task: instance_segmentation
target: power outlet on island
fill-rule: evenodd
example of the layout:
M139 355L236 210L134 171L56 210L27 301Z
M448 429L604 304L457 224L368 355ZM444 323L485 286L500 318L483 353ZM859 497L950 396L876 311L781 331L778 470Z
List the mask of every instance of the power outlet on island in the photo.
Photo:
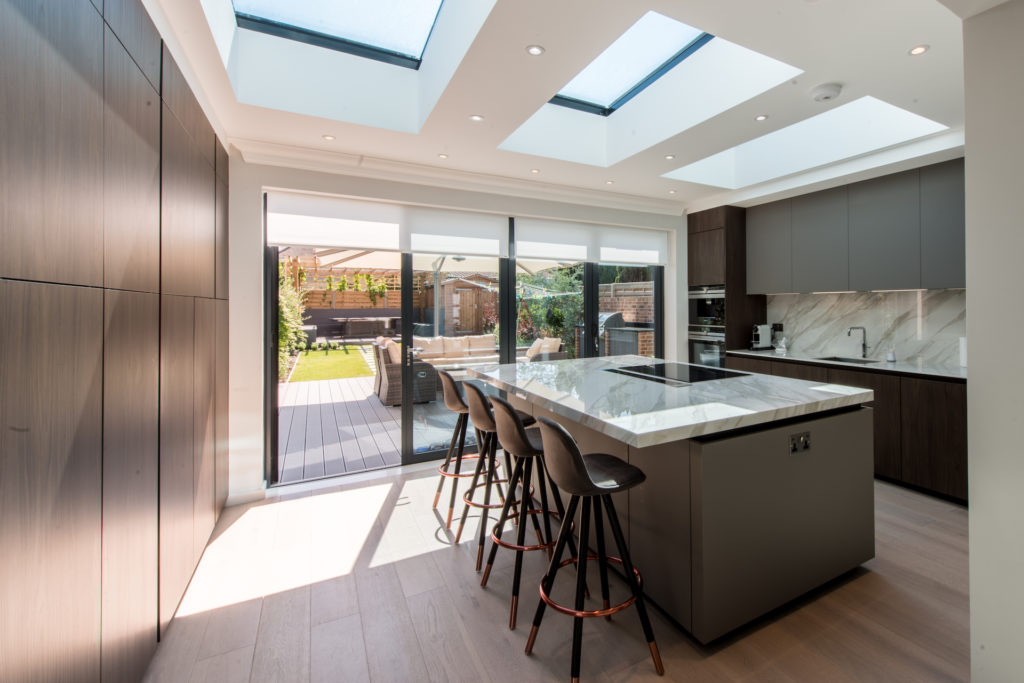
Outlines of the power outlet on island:
M810 432L803 432L796 434L790 435L790 452L794 453L810 450Z

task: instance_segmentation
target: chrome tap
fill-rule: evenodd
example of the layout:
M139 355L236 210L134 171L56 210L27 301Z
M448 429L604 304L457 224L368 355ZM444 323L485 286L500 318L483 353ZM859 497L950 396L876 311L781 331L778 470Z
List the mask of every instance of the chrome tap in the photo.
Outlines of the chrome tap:
M847 336L851 336L853 330L860 330L862 333L862 358L866 358L867 356L866 331L865 327L861 326L848 327Z

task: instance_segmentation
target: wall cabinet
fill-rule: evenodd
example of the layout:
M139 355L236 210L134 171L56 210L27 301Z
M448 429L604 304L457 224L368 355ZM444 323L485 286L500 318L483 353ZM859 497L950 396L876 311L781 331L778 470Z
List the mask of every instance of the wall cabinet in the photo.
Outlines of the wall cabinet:
M921 218L921 287L926 289L947 288L962 288L966 286L965 269L965 208L964 161L963 158L920 168Z
M799 292L816 292L843 291L850 288L849 275L847 192L845 186L792 198L791 203L792 237L792 288Z
M901 451L902 481L963 500L967 499L967 482L966 383L903 377L901 381Z
M828 382L835 384L867 388L874 391L875 399L867 405L874 409L874 458L876 475L895 480L901 479L901 459L900 376L893 374L867 372L830 368L828 370Z
M787 199L749 208L746 215L747 290L751 295L793 292L792 267L792 229L791 202Z
M103 0L102 5L104 17L110 28L127 50L153 88L159 91L161 80L161 56L162 44L160 35L140 0Z
M216 348L216 299L196 298L194 307L193 420L194 443L193 448L193 496L194 560L197 564L212 532L216 516L215 487L215 420L214 403Z
M920 173L916 170L886 176L849 185L849 289L864 291L875 289L913 289L921 286L920 258Z
M688 282L690 286L711 285L724 285L726 280L726 232L724 228L719 228L698 232L688 235Z

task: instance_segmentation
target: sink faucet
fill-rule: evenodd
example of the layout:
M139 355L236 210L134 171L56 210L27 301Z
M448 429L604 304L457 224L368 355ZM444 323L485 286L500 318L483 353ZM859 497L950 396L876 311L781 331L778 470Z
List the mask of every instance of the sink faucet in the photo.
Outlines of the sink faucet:
M865 327L861 326L848 327L847 336L851 336L852 332L855 330L860 330L862 333L862 358L866 358L867 347L866 340L866 331Z

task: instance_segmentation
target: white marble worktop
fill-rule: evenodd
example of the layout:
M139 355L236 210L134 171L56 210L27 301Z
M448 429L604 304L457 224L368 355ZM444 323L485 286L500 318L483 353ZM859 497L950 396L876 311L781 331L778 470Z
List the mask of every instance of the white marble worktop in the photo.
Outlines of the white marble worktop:
M889 372L944 378L967 379L967 368L961 366L957 363L929 360L919 356L890 362L883 360L873 360L869 363L849 363L838 361L827 361L797 353L778 354L773 350L755 350L742 349L726 351L728 354L769 360L794 361L853 369Z
M646 447L819 412L853 406L873 400L873 392L869 390L744 372L741 376L677 386L606 371L605 369L653 362L650 358L631 355L599 358L467 367L469 374L546 409L636 447Z

